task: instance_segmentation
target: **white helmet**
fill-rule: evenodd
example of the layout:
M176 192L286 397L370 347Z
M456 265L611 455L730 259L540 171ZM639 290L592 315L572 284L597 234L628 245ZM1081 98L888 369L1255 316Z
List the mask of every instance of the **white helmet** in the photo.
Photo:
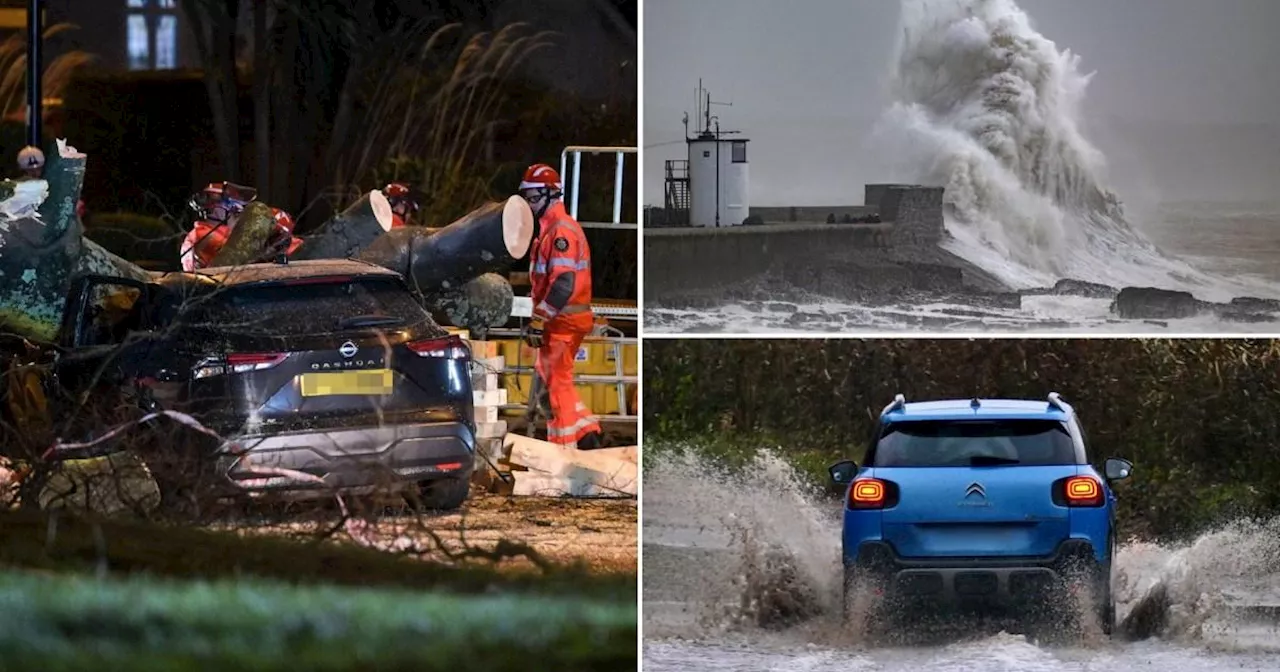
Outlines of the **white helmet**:
M29 145L21 149L18 155L18 166L23 170L42 168L45 163L45 158L43 152L37 147Z

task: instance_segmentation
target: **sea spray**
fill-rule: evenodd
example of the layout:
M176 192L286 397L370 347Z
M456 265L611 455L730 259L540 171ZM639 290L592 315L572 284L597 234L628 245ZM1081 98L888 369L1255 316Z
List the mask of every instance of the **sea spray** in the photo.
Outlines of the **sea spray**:
M1106 157L1082 132L1086 90L1093 74L1081 73L1078 57L1037 32L1027 14L1012 0L903 0L891 89L892 103L878 127L883 141L893 148L908 180L946 186L948 250L984 268L1015 288L1047 286L1062 278L1084 278L1117 286L1136 285L1191 291L1201 299L1223 301L1239 295L1280 295L1280 288L1247 279L1216 278L1164 253L1126 220L1118 197L1107 188Z

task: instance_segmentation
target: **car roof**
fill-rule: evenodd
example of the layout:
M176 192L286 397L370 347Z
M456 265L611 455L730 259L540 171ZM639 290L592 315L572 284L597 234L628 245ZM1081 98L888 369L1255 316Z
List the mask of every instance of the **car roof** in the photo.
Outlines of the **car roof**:
M181 271L155 274L156 280L165 284L190 282L227 286L333 275L351 275L389 277L399 277L398 273L372 263L348 259L293 260L287 263L260 263L232 266L202 268L192 272Z
M1035 419L1067 421L1073 412L1069 405L1059 400L1056 405L1049 400L979 399L954 399L904 403L900 406L890 405L882 415L883 421L892 422L936 420L1001 419Z

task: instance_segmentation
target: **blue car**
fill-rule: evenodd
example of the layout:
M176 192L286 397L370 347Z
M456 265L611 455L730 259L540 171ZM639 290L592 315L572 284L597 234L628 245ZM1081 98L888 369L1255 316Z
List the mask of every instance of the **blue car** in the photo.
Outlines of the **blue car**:
M1097 618L1101 631L1110 635L1115 623L1115 605L1111 590L1111 568L1116 546L1114 482L1130 477L1133 464L1120 458L1106 459L1101 473L1093 466L1082 427L1072 407L1053 392L1045 401L986 399L907 402L901 393L883 410L862 466L846 460L830 466L832 480L845 487L843 537L846 618L855 601L881 621L903 614L945 610L1038 612Z

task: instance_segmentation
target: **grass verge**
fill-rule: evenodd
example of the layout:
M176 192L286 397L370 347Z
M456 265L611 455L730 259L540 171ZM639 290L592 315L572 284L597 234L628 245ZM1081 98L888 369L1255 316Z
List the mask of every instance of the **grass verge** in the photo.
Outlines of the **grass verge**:
M257 581L179 583L144 577L100 580L82 576L52 576L0 571L0 656L4 669L95 670L286 669L327 670L528 670L533 660L538 668L564 670L635 669L637 616L634 602L603 603L584 599L526 595L471 596L330 587L297 587Z

